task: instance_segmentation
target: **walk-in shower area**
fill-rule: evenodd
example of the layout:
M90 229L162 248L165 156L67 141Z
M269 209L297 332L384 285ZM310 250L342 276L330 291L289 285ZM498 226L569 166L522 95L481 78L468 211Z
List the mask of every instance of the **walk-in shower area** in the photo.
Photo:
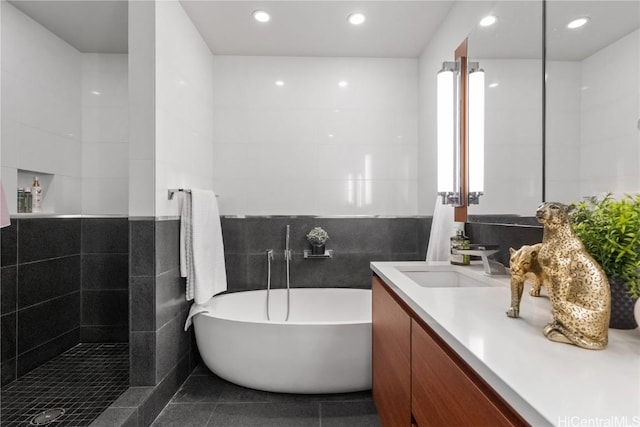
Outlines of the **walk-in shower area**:
M9 427L32 425L44 425L55 422L54 426L87 426L128 388L128 368L129 360L127 343L82 343L75 346L2 388L2 425Z
M2 388L0 392L0 418L3 426L27 425L41 415L59 416L56 425L87 425L117 398L129 385L128 307L128 220L124 218L44 218L22 219L12 218L11 225L1 229L2 274L1 289L2 313L0 317L2 368Z
M109 41L102 37L86 38L83 43L73 42L49 19L56 14L73 15L72 2L16 2L1 3L1 178L11 223L3 222L1 232L1 283L0 298L1 358L0 423L4 426L32 425L87 426L129 386L129 332L128 109L127 2L96 2L94 18L99 21L101 16L123 16L120 37ZM40 203L20 195L33 194L36 180L39 184ZM86 13L87 25L96 27Z

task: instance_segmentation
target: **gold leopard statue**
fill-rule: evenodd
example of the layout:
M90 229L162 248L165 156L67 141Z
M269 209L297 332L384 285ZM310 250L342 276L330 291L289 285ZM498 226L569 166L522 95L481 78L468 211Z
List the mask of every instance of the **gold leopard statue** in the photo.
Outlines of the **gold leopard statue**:
M573 344L586 349L604 349L608 343L608 329L611 302L610 287L606 274L595 260L589 255L580 239L574 233L569 219L574 207L554 202L544 202L536 210L536 218L544 227L543 241L536 257L542 268L542 280L551 301L553 321L545 326L543 330L545 336L552 341Z
M530 281L532 284L532 288L529 293L532 296L538 297L540 294L540 290L543 283L543 273L542 268L538 260L538 254L543 244L539 243L534 245L525 245L517 250L510 248L511 296L511 305L506 314L510 317L519 318L519 309L525 281Z

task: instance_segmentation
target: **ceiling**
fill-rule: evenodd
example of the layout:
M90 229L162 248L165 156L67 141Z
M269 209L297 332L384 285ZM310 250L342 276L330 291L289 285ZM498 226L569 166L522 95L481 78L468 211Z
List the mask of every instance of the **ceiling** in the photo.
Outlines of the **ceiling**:
M452 7L454 0L379 1L375 0L349 1L333 0L268 1L180 0L183 7L214 54L235 55L330 56L374 57L418 57ZM547 56L553 60L581 60L638 28L640 20L640 0L613 1L609 0L547 0ZM15 6L82 52L127 53L127 0L8 0ZM499 21L488 28L477 27L471 33L469 39L470 56L481 58L540 58L542 54L541 1L497 1L490 4ZM578 16L588 16L592 19L587 26L569 32L565 23ZM272 20L266 24L259 24L250 17L255 9L266 9L272 14ZM368 17L364 24L356 27L347 23L347 15L354 11L361 11Z
M233 55L329 56L362 57L418 57L448 13L454 1L244 1L217 1L181 0L181 3L214 54ZM253 20L251 14L258 9L268 10L272 17L271 22L260 24ZM354 26L347 22L348 15L354 11L363 12L366 17L365 24Z
M127 1L119 0L69 0L65 1L53 0L9 0L10 3L43 26L80 51L86 53L126 53L128 45L128 8Z

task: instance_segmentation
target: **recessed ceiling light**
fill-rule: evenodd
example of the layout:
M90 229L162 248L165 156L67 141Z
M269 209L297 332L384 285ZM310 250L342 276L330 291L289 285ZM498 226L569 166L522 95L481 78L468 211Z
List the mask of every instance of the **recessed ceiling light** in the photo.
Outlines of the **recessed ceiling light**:
M366 18L362 13L353 13L348 16L348 21L353 25L360 25L365 22Z
M253 18L257 21L263 23L270 21L271 17L269 13L263 10L257 10L252 13Z
M338 81L338 86L342 87L343 88L347 87L348 86L348 82L346 81L340 81L339 83Z
M483 18L482 18L479 24L484 27L490 26L494 24L497 20L497 17L493 15L489 15Z
M101 92L96 90L94 90L90 92L92 93L90 94L97 95L101 95Z
M581 17L572 21L567 24L567 28L572 29L580 28L589 22L589 18L587 17Z
M278 86L284 86L285 82L284 84L284 81L280 80L276 80L278 81L275 81L275 85Z
M494 88L499 86L499 83L495 82L488 85L489 88Z

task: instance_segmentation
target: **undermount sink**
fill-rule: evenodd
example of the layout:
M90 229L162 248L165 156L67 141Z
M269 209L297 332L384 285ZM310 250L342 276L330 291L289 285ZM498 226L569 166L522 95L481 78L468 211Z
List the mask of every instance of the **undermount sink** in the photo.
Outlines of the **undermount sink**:
M470 277L454 271L405 271L399 270L411 280L420 286L433 288L458 287L487 287L491 285L482 281L476 280Z

